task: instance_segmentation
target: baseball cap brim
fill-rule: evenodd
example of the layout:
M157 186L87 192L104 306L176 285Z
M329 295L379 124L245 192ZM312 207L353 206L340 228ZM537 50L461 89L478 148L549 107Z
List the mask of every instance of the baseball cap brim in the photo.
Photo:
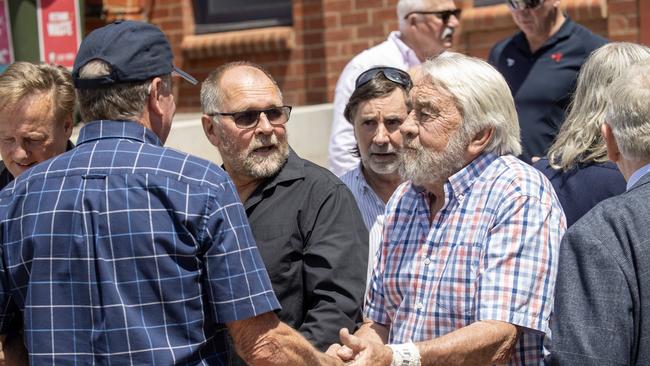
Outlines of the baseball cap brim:
M173 72L175 73L193 85L196 85L198 82L195 78L190 75L182 70L174 66L173 68Z

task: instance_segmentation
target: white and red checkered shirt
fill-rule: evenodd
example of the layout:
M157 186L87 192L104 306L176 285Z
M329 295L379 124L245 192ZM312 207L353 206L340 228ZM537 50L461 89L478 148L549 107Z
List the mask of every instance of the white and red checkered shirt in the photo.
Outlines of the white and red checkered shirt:
M560 240L566 228L564 215L550 183L541 173L512 156L497 156L493 154L483 154L450 178L444 187L446 203L429 224L429 199L426 191L407 182L398 188L388 203L382 237L382 245L366 302L365 315L376 322L390 327L389 343L417 342L435 338L480 320L496 320L512 323L524 329L510 363L516 365L537 365L543 362L545 334L549 335L548 321L551 314Z

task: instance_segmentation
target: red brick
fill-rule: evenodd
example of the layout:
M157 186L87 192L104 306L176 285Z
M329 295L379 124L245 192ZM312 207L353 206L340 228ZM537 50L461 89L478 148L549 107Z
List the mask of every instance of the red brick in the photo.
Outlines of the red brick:
M369 20L368 12L355 12L357 13L345 14L341 14L341 26L358 26L367 25Z

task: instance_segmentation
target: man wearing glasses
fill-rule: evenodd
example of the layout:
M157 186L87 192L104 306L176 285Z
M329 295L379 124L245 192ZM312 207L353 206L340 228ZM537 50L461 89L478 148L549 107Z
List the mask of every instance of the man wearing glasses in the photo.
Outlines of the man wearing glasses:
M202 122L205 133L210 142L218 148L225 169L234 182L248 217L254 236L282 309L278 314L280 319L295 328L317 348L323 350L337 341L339 328L354 330L361 321L361 308L365 289L368 252L368 233L353 196L346 186L327 170L300 158L288 145L285 124L289 120L291 107L283 104L281 92L272 77L258 65L246 62L238 62L224 65L212 72L202 84L201 97L203 112Z
M352 59L345 67L340 76L335 89L333 120L332 129L329 144L329 156L330 170L339 176L356 167L360 160L351 153L355 148L356 143L352 127L345 118L344 111L350 97L355 88L355 81L362 72L376 66L389 66L407 71L429 58L437 56L452 46L452 36L459 23L461 12L456 6L453 0L400 0L397 4L397 13L399 25L399 31L393 31L385 42L364 51Z
M521 32L496 44L490 52L489 61L503 74L511 89L517 108L522 137L522 160L530 163L545 155L564 120L566 109L575 86L577 75L587 56L594 50L606 43L606 39L594 34L586 28L573 22L560 10L560 0L507 0L513 18Z

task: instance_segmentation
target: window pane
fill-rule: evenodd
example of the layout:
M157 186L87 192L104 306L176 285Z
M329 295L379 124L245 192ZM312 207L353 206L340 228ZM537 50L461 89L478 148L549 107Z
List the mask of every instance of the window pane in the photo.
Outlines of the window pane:
M274 26L285 25L292 25L292 7L291 0L193 0L196 25L196 33L204 33Z

